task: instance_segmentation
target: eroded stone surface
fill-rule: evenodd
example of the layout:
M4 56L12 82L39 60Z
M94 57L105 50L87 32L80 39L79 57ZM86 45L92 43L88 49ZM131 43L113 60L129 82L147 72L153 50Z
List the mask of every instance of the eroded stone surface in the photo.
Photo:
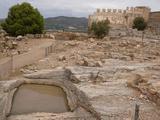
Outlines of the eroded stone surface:
M69 105L73 108L75 108L72 113L59 114L59 115L43 113L32 114L28 115L15 116L11 116L7 119L12 120L18 120L30 118L37 120L40 118L45 120L52 119L77 119L77 117L88 120L98 119L92 116L100 116L104 120L112 119L110 120L120 120L129 119L133 116L133 112L135 103L140 104L140 118L143 120L151 120L149 119L155 120L159 119L159 109L153 102L149 101L147 97L134 89L127 87L126 80L133 80L137 79L142 83L137 85L144 85L142 81L148 81L155 85L153 81L160 78L159 74L159 68L157 63L153 63L145 62L141 63L133 62L127 62L120 60L107 59L104 61L105 67L86 67L82 66L78 67L76 66L72 67L68 67L51 70L43 70L30 74L24 75L29 79L17 80L10 82L2 82L1 87L5 93L12 90L18 85L25 83L35 83L47 85L51 85L53 84L62 87L67 94L69 100L71 98ZM150 93L154 95L158 92L151 88ZM75 112L80 107L86 112ZM70 81L77 83L74 86ZM85 118L80 115L86 114ZM159 90L158 87L157 85L157 90ZM87 103L86 101L91 101Z
M6 116L9 114L11 106L11 105L7 102L12 100L13 93L15 92L15 88L18 88L20 85L25 84L33 84L48 85L52 85L60 87L64 90L67 96L68 104L70 108L71 111L73 111L73 116L77 113L78 115L82 115L76 112L76 111L80 106L85 111L89 111L84 113L88 113L87 118L88 116L88 115L93 119L100 119L100 116L98 112L94 110L94 109L90 103L87 96L81 91L76 88L66 77L66 81L64 78L66 76L61 77L62 74L68 74L67 71L65 73L64 70L59 69L57 70L50 70L43 72L42 71L28 75L26 75L27 78L31 78L29 79L24 79L24 78L21 80L14 80L10 81L0 82L1 88L1 90L0 88L2 94L1 97L0 105L2 105L2 107L1 111L0 111L2 120L5 120ZM22 119L20 120L24 120L28 117L24 115L26 117L16 115L18 116L11 116L7 119L12 120L16 120ZM61 115L56 119L62 119L63 117L64 116L60 117ZM29 116L34 118L34 115L27 115ZM42 115L42 119L46 114L43 117L43 113ZM49 118L51 117L47 116L45 116ZM63 118L67 118L67 116L66 116ZM38 114L41 116L41 113ZM77 117L77 115L74 117L73 118ZM69 113L67 114L72 114L70 113ZM83 116L84 118L86 117L84 116ZM3 117L4 115L4 118L2 118ZM37 119L36 117L35 120ZM45 120L47 120L46 118ZM10 97L7 97L8 96ZM54 116L53 117L54 119Z

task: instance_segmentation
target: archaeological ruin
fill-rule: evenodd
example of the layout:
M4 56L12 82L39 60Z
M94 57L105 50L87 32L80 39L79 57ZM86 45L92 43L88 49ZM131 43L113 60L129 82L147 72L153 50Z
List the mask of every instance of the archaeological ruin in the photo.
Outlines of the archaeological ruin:
M154 32L155 31L157 31L157 33L160 33L160 11L155 11L157 12L151 12L149 16L151 16L149 18L148 25L150 29L150 30Z
M160 20L160 12L151 12L151 9L149 7L143 6L138 6L136 7L128 7L124 10L120 9L99 9L91 15L89 15L89 19L88 26L90 27L93 22L101 21L104 20L108 19L109 20L111 25L114 26L124 27L131 28L133 24L133 20L137 17L143 17L148 24L149 24L149 28L150 28L154 31L159 32L160 26L159 22Z
M58 31L47 30L42 34L27 34L24 36L20 35L16 36L11 36L6 32L0 28L0 120L160 120L160 11L152 11L149 7L143 6L138 6L136 7L128 7L124 10L120 9L99 9L93 14L89 16L89 28L93 22L109 19L110 23L109 28L109 33L102 38L98 38L91 32L89 33L77 31L56 30ZM139 31L132 28L133 20L137 17L143 17L148 24L148 28L143 31ZM73 19L69 19L72 28L75 23L71 20ZM78 24L82 27L82 22L78 20ZM68 20L64 20L61 22L66 24ZM160 9L149 5L153 9ZM85 18L86 22L85 26L87 27L87 18ZM52 24L48 26L52 29ZM57 22L61 21L59 18ZM117 2L116 5L120 6Z
M59 120L66 119L70 120L71 119L77 119L82 117L87 120L88 116L91 120L101 120L101 118L99 112L97 112L89 101L89 99L86 95L85 93L80 90L71 82L70 83L69 77L68 70L60 69L55 69L53 70L44 70L31 74L26 74L24 79L21 79L9 81L0 81L0 120L28 120L29 118L33 120L48 120L44 118L46 118ZM85 116L81 116L82 113Z

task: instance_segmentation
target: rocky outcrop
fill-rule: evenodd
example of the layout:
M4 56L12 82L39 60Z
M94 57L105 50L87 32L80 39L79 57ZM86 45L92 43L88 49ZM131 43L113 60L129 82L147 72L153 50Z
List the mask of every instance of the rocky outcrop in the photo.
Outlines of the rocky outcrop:
M138 74L131 74L127 82L126 82L128 87L131 87L138 90L150 100L154 102L158 105L160 105L160 92L153 87L153 85L146 80L144 80L142 76Z

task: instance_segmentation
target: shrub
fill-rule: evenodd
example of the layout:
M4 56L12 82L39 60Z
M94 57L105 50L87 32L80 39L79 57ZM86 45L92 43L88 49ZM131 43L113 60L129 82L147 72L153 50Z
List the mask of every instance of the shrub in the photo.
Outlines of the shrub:
M8 14L8 16L2 24L2 28L9 34L13 36L23 35L30 34L39 34L43 32L44 26L44 21L43 17L38 10L34 8L28 3L24 2L25 3L15 5L10 8Z
M143 17L136 17L133 22L133 26L132 26L135 30L135 28L140 31L144 31L146 29L147 25L147 24L144 19Z
M110 23L109 20L105 20L103 21L93 22L90 30L97 38L104 38L107 34L108 36L109 31L109 27L110 29L109 24Z

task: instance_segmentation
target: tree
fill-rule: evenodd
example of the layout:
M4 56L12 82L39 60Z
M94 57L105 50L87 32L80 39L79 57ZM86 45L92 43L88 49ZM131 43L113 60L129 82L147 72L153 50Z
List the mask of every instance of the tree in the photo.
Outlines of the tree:
M101 39L107 35L108 35L109 31L109 27L110 29L109 24L110 23L109 20L105 20L103 21L93 22L91 26L90 32L91 31L97 38L101 38Z
M135 28L139 31L143 31L142 34L142 43L143 45L144 33L145 28L146 30L147 24L144 19L143 17L138 17L134 19L133 24L133 28Z
M134 30L135 28L140 31L144 31L146 28L147 27L147 23L145 21L143 17L136 17L133 22L133 26Z
M8 16L2 24L2 28L9 34L13 36L23 35L30 34L41 34L43 32L44 26L44 21L43 17L38 10L38 9L33 8L29 3L23 2L25 3L15 5L10 8L8 14Z

